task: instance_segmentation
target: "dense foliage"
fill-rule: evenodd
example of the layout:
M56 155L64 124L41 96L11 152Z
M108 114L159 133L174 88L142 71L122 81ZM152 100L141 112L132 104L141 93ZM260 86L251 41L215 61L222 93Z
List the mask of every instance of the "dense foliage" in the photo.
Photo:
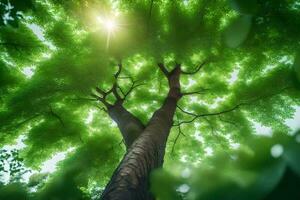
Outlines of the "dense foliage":
M299 196L299 191L292 187L286 187L287 183L299 184L300 168L299 151L299 135L287 125L286 120L293 118L296 109L300 104L300 2L296 0L175 0L140 0L136 1L116 0L71 0L67 1L47 0L6 1L0 0L0 117L0 148L13 143L22 136L25 147L13 152L0 151L0 171L7 170L3 163L10 159L17 169L9 169L12 173L16 172L7 183L0 184L0 199L86 199L97 198L126 150L118 129L103 108L102 104L91 96L97 86L108 92L114 82L119 62L123 67L118 83L121 87L120 92L130 90L133 81L139 85L125 99L125 107L146 124L154 111L160 106L166 95L168 87L167 82L157 66L160 61L170 68L180 62L186 71L194 71L201 64L199 72L190 76L181 76L182 90L187 94L180 100L168 143L164 169L153 173L152 191L160 199L260 199L264 198L275 199L287 191ZM38 173L43 163L59 152L68 152L66 158L54 173ZM19 179L27 169L35 172L27 183ZM268 136L261 136L255 124L272 129ZM108 30L104 20L115 20L114 30ZM116 100L111 94L107 100L112 103ZM274 149L282 153L273 155L269 152Z

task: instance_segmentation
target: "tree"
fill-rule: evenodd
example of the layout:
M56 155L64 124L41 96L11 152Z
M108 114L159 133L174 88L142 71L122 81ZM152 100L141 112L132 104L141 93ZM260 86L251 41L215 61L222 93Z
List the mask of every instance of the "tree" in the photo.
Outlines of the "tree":
M255 136L256 130L254 124L258 124L284 136L293 132L285 121L293 117L295 110L299 104L299 28L300 21L298 1L223 0L179 1L150 0L132 1L55 1L36 1L20 6L16 0L10 2L15 8L7 9L7 4L0 2L1 14L13 10L16 16L18 10L23 11L23 16L10 21L18 22L18 27L4 22L0 28L0 96L0 133L1 145L12 143L18 136L25 136L26 147L20 152L27 167L38 170L44 161L57 152L70 151L68 157L60 166L59 170L46 181L43 175L40 187L34 198L43 199L88 199L91 182L101 188L107 184L103 192L96 191L95 198L108 199L152 199L156 196L161 199L179 199L178 194L163 196L155 188L155 170L162 168L165 159L166 169L171 169L172 160L177 163L181 162L196 163L208 156L208 151L221 152L231 155L236 143L243 146ZM120 147L120 140L124 142L125 148ZM152 173L154 182L151 184ZM294 155L291 160L297 160Z

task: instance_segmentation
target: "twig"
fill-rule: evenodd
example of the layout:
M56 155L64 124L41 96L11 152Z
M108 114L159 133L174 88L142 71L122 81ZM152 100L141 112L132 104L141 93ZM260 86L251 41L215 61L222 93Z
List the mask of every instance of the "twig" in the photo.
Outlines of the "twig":
M54 117L58 119L58 120L61 124L64 128L65 126L65 125L62 119L58 114L54 112L50 104L49 106L50 110L50 114L54 116Z
M198 94L204 94L205 92L206 91L210 89L206 89L204 88L198 91L190 92L183 92L182 95L184 96Z
M191 72L188 72L182 71L183 76L184 75L193 75L200 71L200 69L208 62L206 61L205 61L201 63L195 70Z
M193 116L194 117L190 120L186 121L182 121L177 124L172 125L174 126L178 126L182 124L190 123L199 118L203 117L212 116L216 116L221 115L234 111L238 109L242 106L245 106L250 105L260 100L267 98L273 97L273 96L281 94L284 91L290 88L292 88L292 86L287 86L283 88L277 93L270 94L260 97L258 97L248 101L249 102L243 102L236 105L232 107L232 108L217 112L211 113L201 114L197 114L186 111L181 108L182 107L177 106L182 112L191 116Z
M239 126L235 123L231 121L222 119L222 116L221 115L217 116L219 117L220 121L234 125L236 127L237 127Z
M174 154L175 146L180 136L181 135L185 136L185 135L182 131L180 124L178 127L178 132L175 139L173 144L172 147L171 154L173 155ZM178 114L177 116L177 122L178 120Z

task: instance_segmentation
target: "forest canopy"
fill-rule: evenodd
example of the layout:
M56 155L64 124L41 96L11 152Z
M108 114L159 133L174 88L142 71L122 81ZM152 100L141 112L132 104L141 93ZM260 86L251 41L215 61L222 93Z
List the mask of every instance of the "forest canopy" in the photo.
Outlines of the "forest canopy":
M126 117L131 116L142 130L149 125L153 115L169 98L172 87L172 74L180 66L180 96L176 105L171 129L166 144L163 168L151 171L149 191L159 200L194 199L284 199L287 193L294 199L300 198L297 188L300 184L300 123L300 0L139 0L135 1L127 0L0 0L0 199L39 199L60 200L99 199L119 163L130 151L133 140L124 136L124 131L135 135L141 130L124 128L116 118L121 111L113 113L111 109L120 102ZM58 155L63 155L54 170L45 170L45 163Z

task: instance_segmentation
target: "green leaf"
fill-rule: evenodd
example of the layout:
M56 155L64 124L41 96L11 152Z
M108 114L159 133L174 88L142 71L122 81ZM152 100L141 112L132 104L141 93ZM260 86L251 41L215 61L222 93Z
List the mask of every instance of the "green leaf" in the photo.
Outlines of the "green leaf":
M237 47L243 43L246 39L249 33L251 27L252 17L247 15L243 15L245 16L241 16L232 22L227 28L224 33L225 44L230 47L233 48Z
M293 66L294 70L296 74L296 76L300 84L300 53L298 53L295 57L294 63Z
M10 0L10 2L14 7L17 11L25 11L29 9L32 9L33 8L33 4L32 0Z
M257 0L229 0L229 3L232 8L242 14L255 14L258 8Z
M300 149L300 143L296 141L291 141L289 145L287 147L284 152L284 158L292 170L300 176L300 155L299 157ZM299 139L300 134L298 134L296 138L298 137Z
M180 185L180 181L175 177L169 173L165 171L161 170L156 170L158 171L153 172L151 176L151 190L155 195L158 199L165 200L179 200L180 198L177 192L176 193L176 188Z
M7 200L5 199L14 200L19 200L28 199L27 193L25 187L19 183L14 183L12 184L11 184L3 186L0 185L0 199Z

